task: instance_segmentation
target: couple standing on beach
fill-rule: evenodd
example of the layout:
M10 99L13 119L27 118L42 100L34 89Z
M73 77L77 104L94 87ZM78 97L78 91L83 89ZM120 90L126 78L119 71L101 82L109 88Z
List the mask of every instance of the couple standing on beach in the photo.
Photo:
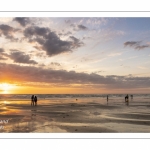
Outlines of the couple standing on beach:
M37 106L37 96L32 95L31 98L31 106Z

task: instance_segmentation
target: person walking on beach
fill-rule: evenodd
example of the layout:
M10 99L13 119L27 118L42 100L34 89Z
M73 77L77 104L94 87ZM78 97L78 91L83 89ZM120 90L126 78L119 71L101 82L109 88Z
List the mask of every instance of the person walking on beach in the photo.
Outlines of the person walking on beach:
M125 102L128 102L128 93L125 97Z
M128 93L127 95L127 101L129 98Z
M37 96L34 97L35 106L37 106Z
M31 98L31 106L34 106L34 95L32 95Z

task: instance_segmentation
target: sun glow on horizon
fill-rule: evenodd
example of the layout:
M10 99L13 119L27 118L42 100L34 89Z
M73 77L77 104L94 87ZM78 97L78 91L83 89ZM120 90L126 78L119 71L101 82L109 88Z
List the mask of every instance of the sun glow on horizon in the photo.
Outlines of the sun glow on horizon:
M2 94L10 94L12 89L16 88L15 87L15 85L7 83L1 83L0 86L0 90Z

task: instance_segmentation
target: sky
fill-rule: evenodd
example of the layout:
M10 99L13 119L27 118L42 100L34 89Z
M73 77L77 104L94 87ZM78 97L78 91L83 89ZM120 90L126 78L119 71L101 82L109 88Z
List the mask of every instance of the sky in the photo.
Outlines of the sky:
M71 94L109 94L113 93L117 94L124 93L150 93L150 18L141 18L137 17L133 18L127 17L91 17L71 17L49 17L51 18L45 17L11 17L9 18L0 18L0 94Z

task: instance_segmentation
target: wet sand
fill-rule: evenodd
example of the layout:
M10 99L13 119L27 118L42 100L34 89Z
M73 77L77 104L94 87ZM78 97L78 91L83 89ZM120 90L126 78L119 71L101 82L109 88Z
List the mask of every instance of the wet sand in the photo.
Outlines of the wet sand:
M57 98L55 99L42 99L38 100L38 106L31 106L31 100L0 100L0 132L11 133L19 133L17 132L26 133L63 133L67 132L74 133L135 133L150 133L150 99L130 99L128 104L124 102L124 98L117 98L109 99L109 103L105 98L77 98L79 99L71 98Z

